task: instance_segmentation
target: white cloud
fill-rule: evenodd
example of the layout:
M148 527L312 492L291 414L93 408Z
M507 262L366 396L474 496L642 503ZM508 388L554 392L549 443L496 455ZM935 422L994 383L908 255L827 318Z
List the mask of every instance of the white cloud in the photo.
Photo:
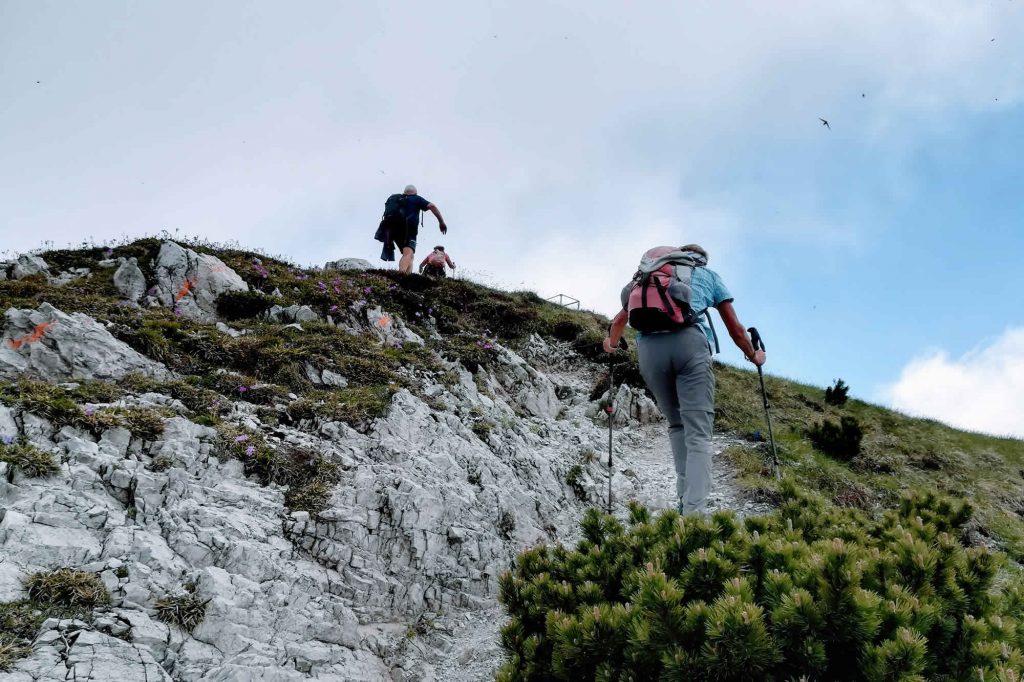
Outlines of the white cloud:
M977 348L959 358L950 358L946 352L934 351L914 359L904 368L898 381L882 389L881 398L893 407L908 413L937 419L961 428L1001 435L1024 437L1024 326L1007 330L990 344Z

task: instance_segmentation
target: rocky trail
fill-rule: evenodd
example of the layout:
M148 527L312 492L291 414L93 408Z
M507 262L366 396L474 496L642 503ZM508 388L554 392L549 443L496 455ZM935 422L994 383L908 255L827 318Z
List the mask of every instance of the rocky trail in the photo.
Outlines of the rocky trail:
M586 508L604 504L607 493L607 419L593 393L604 369L574 352L571 345L533 335L514 349L495 342L492 362L474 373L446 359L441 374L402 367L408 388L396 389L384 415L362 425L322 418L283 422L273 415L284 408L232 399L215 426L203 424L183 403L159 388L175 375L163 363L138 353L85 313L43 305L6 311L0 349L0 378L30 377L58 388L63 412L23 399L0 404L0 439L50 454L59 465L50 476L32 476L0 460L0 612L26 600L24 580L35 573L66 567L99 575L110 601L76 617L44 619L29 651L2 678L14 682L61 680L296 682L309 679L363 682L490 680L502 659L497 635L504 616L497 602L497 580L523 548L542 543L574 543ZM673 507L674 477L665 430L655 407L640 389L624 385L616 393L614 496L617 515L632 498L657 511ZM210 289L243 286L221 260L173 246L161 248L160 285L147 305L177 305L186 294L196 307L178 308L199 320L214 320ZM297 461L325 461L334 473L319 512L295 511L287 485L263 484L252 473L249 445ZM326 322L384 345L424 345L425 341L385 310L355 308ZM115 382L130 374L147 376L155 388L67 407L79 380ZM712 507L753 513L763 509L741 501L723 457L716 457ZM191 631L163 618L156 604L191 595L204 606L201 621ZM132 260L121 260L118 272L134 297L148 284ZM304 335L303 323L318 321L314 311L300 308L283 329ZM322 384L343 385L344 377L310 367L306 371ZM234 339L247 331L218 322L214 332ZM170 271L188 279L189 291L176 293ZM130 418L151 415L143 432ZM73 406L79 421L60 420ZM732 442L719 436L716 452Z

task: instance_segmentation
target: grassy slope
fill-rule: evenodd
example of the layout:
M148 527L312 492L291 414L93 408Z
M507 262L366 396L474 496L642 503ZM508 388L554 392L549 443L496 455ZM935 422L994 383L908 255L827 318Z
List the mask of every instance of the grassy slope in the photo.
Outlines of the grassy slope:
M1024 560L1024 441L960 431L932 420L914 418L874 405L852 399L843 407L825 405L823 389L769 376L766 380L770 400L773 425L785 473L803 485L822 491L840 505L867 507L891 507L902 492L914 488L935 490L967 498L977 509L978 530L999 540L1009 554L1019 561ZM718 427L746 434L756 430L766 433L763 407L756 373L722 365L718 369ZM808 427L827 419L837 423L843 415L855 417L865 431L860 454L845 464L815 450L807 436ZM739 465L742 485L752 491L769 493L776 488L766 468L767 446L730 449L729 456Z
M186 378L167 388L211 424L219 421L218 396L242 399L266 406L268 418L330 417L358 423L387 409L387 396L403 384L415 391L418 383L405 371L412 366L446 380L436 355L459 360L472 369L489 361L488 340L497 339L512 346L533 333L571 343L587 357L602 358L596 349L608 321L601 316L557 307L528 292L501 292L463 280L435 282L414 278L399 286L395 271L324 273L297 268L281 260L237 249L190 243L191 248L219 256L259 292L281 291L281 300L252 296L225 302L224 313L253 333L234 340L211 327L180 319L166 309L137 310L120 304L108 269L59 289L37 279L0 283L0 306L34 307L47 300L65 312L84 312L114 324L115 334L145 354L168 363ZM997 538L1015 559L1024 557L1024 442L962 432L928 420L914 419L854 399L841 408L825 406L822 389L769 376L773 420L787 475L801 484L824 492L837 503L868 508L891 507L901 491L915 486L966 496L978 509L979 530ZM426 339L431 336L426 317L433 317L441 336L422 348L383 349L324 324L304 325L305 333L294 333L249 317L272 303L309 305L322 315L362 300L399 314ZM720 364L718 368L717 428L744 434L765 429L757 375L752 372ZM836 422L843 414L857 418L865 431L861 454L846 464L813 449L806 428L826 417ZM776 485L765 466L765 452L753 444L728 452L741 470L741 483L755 495L772 495ZM50 251L42 254L52 268L93 267L105 255L102 248ZM350 378L350 389L324 391L311 385L300 368L305 363L333 369ZM147 276L161 240L147 239L114 247L112 256L135 256ZM634 358L616 370L616 378L641 386ZM216 376L216 368L227 368L236 374ZM239 384L259 388L238 393ZM290 391L299 395L298 401L285 398Z

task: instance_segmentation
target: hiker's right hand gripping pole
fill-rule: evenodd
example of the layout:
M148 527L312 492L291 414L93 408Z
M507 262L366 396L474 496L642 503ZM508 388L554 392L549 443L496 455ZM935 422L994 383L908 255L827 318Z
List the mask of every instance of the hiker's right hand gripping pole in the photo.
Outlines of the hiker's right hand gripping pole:
M774 439L772 426L770 417L769 406L763 375L763 369L759 364L757 367L768 429L772 456L773 467L776 479L781 479L781 468ZM751 338L751 342L755 351L765 351L766 349L760 334L754 326L748 329Z

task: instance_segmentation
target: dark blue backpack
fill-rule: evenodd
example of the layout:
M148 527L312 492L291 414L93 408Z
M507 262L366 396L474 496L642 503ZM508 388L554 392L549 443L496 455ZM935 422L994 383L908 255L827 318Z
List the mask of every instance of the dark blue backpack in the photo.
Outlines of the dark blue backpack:
M406 194L392 194L386 201L383 215L383 219L387 220L393 216L399 216L404 222L405 216L403 211L406 201Z

